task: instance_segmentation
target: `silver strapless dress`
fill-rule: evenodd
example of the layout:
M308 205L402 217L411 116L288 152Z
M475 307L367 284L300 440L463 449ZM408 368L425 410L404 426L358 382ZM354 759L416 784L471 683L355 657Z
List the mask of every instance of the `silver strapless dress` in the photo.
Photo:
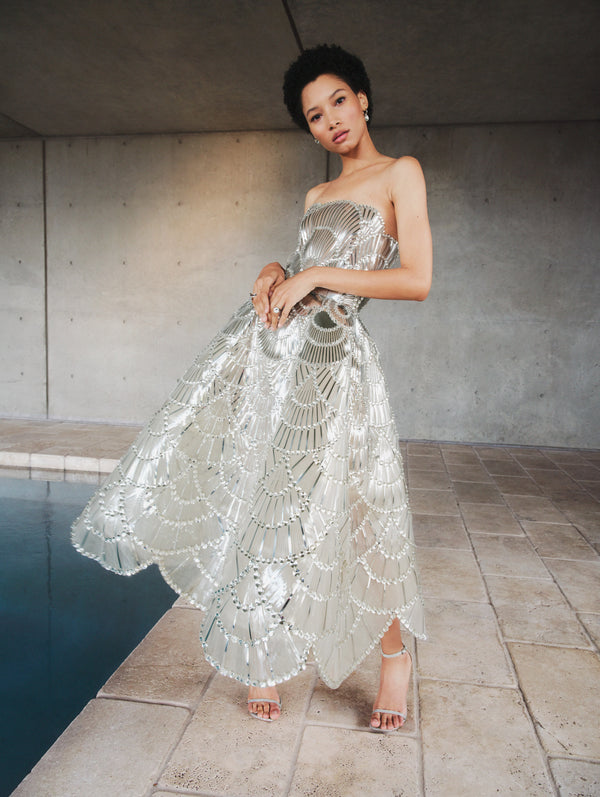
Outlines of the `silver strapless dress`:
M424 638L423 606L416 575L411 523L401 457L377 350L357 314L366 299L319 289L294 310L284 328L274 332L263 328L250 302L243 305L190 368L73 525L73 543L79 551L119 574L131 574L156 562L165 580L191 603L205 610L200 635L206 658L222 673L251 685L274 685L299 673L312 653L325 683L336 688L367 655L396 617L417 637ZM397 242L385 233L383 219L376 209L344 200L311 206L301 221L298 247L286 269L288 276L312 265L356 269L380 269L397 265Z

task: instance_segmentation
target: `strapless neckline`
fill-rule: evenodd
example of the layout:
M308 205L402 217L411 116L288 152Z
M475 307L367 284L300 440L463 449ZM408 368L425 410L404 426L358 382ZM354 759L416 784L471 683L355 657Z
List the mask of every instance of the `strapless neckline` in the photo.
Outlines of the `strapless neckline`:
M328 202L316 202L307 209L301 219L301 224L314 210L338 204L345 205L349 205L357 209L367 210L371 211L377 216L381 223L382 227L382 234L398 245L397 239L387 232L384 218L380 210L371 204L365 203L359 203L352 200L339 198L327 201Z

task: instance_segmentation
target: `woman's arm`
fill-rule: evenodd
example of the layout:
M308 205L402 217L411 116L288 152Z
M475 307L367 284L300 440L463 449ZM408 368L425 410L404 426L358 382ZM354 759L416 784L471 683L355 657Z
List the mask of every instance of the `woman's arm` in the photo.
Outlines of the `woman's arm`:
M367 271L329 267L311 267L280 283L271 293L271 307L280 307L279 321L271 312L270 327L275 328L284 324L292 307L315 288L319 287L340 293L346 293L371 298L412 300L421 301L428 296L432 279L432 242L427 212L425 182L420 165L415 158L400 158L390 169L388 199L394 206L399 243L400 267L378 271Z

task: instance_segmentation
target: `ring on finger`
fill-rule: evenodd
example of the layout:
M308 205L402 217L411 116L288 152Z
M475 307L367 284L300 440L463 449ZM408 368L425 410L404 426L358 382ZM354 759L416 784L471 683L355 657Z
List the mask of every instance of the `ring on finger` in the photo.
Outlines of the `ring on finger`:
M256 297L257 295L257 293L250 292L250 294L249 294L252 299Z
M273 310L273 312L277 314L281 313L281 309L278 307L274 307Z

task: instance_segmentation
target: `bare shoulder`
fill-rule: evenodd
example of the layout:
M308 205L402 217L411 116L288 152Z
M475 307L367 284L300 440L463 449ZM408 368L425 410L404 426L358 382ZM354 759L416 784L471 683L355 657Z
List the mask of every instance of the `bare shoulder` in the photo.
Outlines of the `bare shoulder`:
M308 191L306 195L305 202L305 212L309 208L314 204L318 202L325 188L329 184L325 183L322 183L315 186Z
M388 175L387 186L390 198L396 209L407 203L411 205L416 202L425 202L426 189L424 175L419 161L411 156L403 156L393 161L388 168Z
M393 160L388 167L388 171L392 182L397 182L401 184L419 184L424 182L424 175L419 161L414 156L403 156Z

